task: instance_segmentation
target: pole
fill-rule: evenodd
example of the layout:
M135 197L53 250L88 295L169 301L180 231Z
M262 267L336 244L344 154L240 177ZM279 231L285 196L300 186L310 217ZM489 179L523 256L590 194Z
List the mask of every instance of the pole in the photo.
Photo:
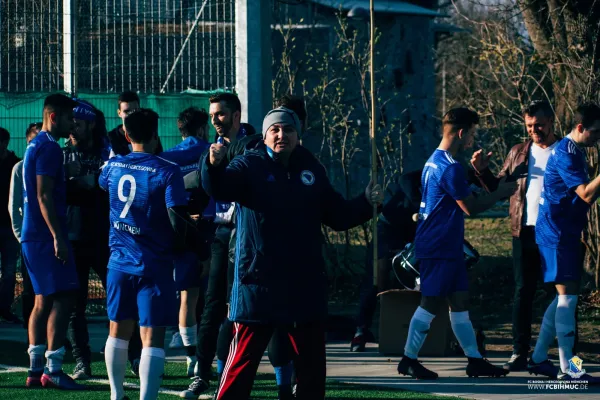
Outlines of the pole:
M371 100L371 130L370 134L371 140L372 160L371 179L375 184L377 181L377 165L378 161L376 141L376 122L377 118L376 105L375 76L374 56L375 54L375 30L374 7L374 0L370 0L370 78ZM372 239L373 259L373 283L376 287L378 283L378 267L377 263L378 259L378 245L377 224L378 212L376 203L373 207L372 229L373 241Z
M76 18L77 4L77 0L63 0L63 60L64 78L63 76L64 91L75 97L77 94L77 38L76 34L77 30Z

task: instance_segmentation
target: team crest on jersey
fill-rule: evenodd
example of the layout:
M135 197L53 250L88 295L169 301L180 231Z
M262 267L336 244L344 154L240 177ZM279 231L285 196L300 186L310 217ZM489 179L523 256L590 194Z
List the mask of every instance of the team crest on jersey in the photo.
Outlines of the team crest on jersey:
M315 181L315 177L313 173L312 172L308 170L303 170L300 175L302 183L308 186L313 185Z

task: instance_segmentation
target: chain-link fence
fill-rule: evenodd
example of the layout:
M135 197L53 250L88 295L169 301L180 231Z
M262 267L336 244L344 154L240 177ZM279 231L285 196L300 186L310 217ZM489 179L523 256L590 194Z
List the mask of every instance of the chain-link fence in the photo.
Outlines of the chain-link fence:
M132 89L147 93L180 92L190 88L200 90L233 89L235 79L234 32L235 11L234 0L77 0L75 11L75 40L77 51L76 68L79 92L119 92ZM63 7L63 0L0 0L0 92L42 92L62 90L65 69L63 63L63 38L64 18L70 15Z
M75 77L77 95L88 100L105 113L108 128L112 129L120 122L116 114L118 93L127 90L139 91L143 106L154 108L161 117L159 131L164 148L170 148L180 140L175 121L177 114L190 105L207 108L207 96L217 89L233 90L235 82L235 0L77 0L71 2L72 10L64 0L0 0L0 126L8 129L11 134L10 149L22 157L25 147L24 132L29 123L41 121L43 98L49 93L68 89L65 78ZM92 272L90 276L90 295L92 311L102 310L105 294L96 274ZM22 290L21 278L18 274L16 303ZM74 34L64 40L71 21ZM74 67L75 75L68 75L70 65ZM69 64L67 56L73 56L75 61Z

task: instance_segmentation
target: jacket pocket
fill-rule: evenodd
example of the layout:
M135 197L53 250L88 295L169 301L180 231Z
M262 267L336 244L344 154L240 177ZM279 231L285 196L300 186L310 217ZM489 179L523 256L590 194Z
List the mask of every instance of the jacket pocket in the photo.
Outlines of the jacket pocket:
M240 282L245 285L250 284L254 284L259 283L259 278L258 274L260 271L261 262L260 262L262 258L259 253L254 253L252 259L247 268L243 272L240 278Z

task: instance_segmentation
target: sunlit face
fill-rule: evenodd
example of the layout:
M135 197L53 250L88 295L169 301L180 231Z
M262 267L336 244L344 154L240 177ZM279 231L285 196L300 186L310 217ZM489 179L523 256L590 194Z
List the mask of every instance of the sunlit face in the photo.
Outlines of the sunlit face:
M226 106L225 102L222 101L220 102L211 103L209 107L209 114L210 120L216 131L219 136L229 137L229 135L236 120L240 118L240 114L239 111L234 112Z
M133 101L131 102L122 102L119 107L118 114L119 116L122 120L122 122L124 126L124 121L126 117L135 111L139 109L140 109L140 105L138 101Z
M596 120L592 125L585 129L582 124L577 125L577 131L579 132L582 139L581 144L586 147L590 147L595 145L600 139L600 120Z
M267 146L272 149L275 154L290 154L298 144L298 134L295 128L291 125L273 124L267 131L264 141Z
M552 137L553 133L553 118L546 115L541 111L532 116L526 114L524 118L527 132L532 141L537 144L547 144L548 140Z
M475 143L475 139L477 132L477 125L473 125L467 130L463 129L459 130L459 138L461 139L461 143L460 150L467 150L473 147Z

